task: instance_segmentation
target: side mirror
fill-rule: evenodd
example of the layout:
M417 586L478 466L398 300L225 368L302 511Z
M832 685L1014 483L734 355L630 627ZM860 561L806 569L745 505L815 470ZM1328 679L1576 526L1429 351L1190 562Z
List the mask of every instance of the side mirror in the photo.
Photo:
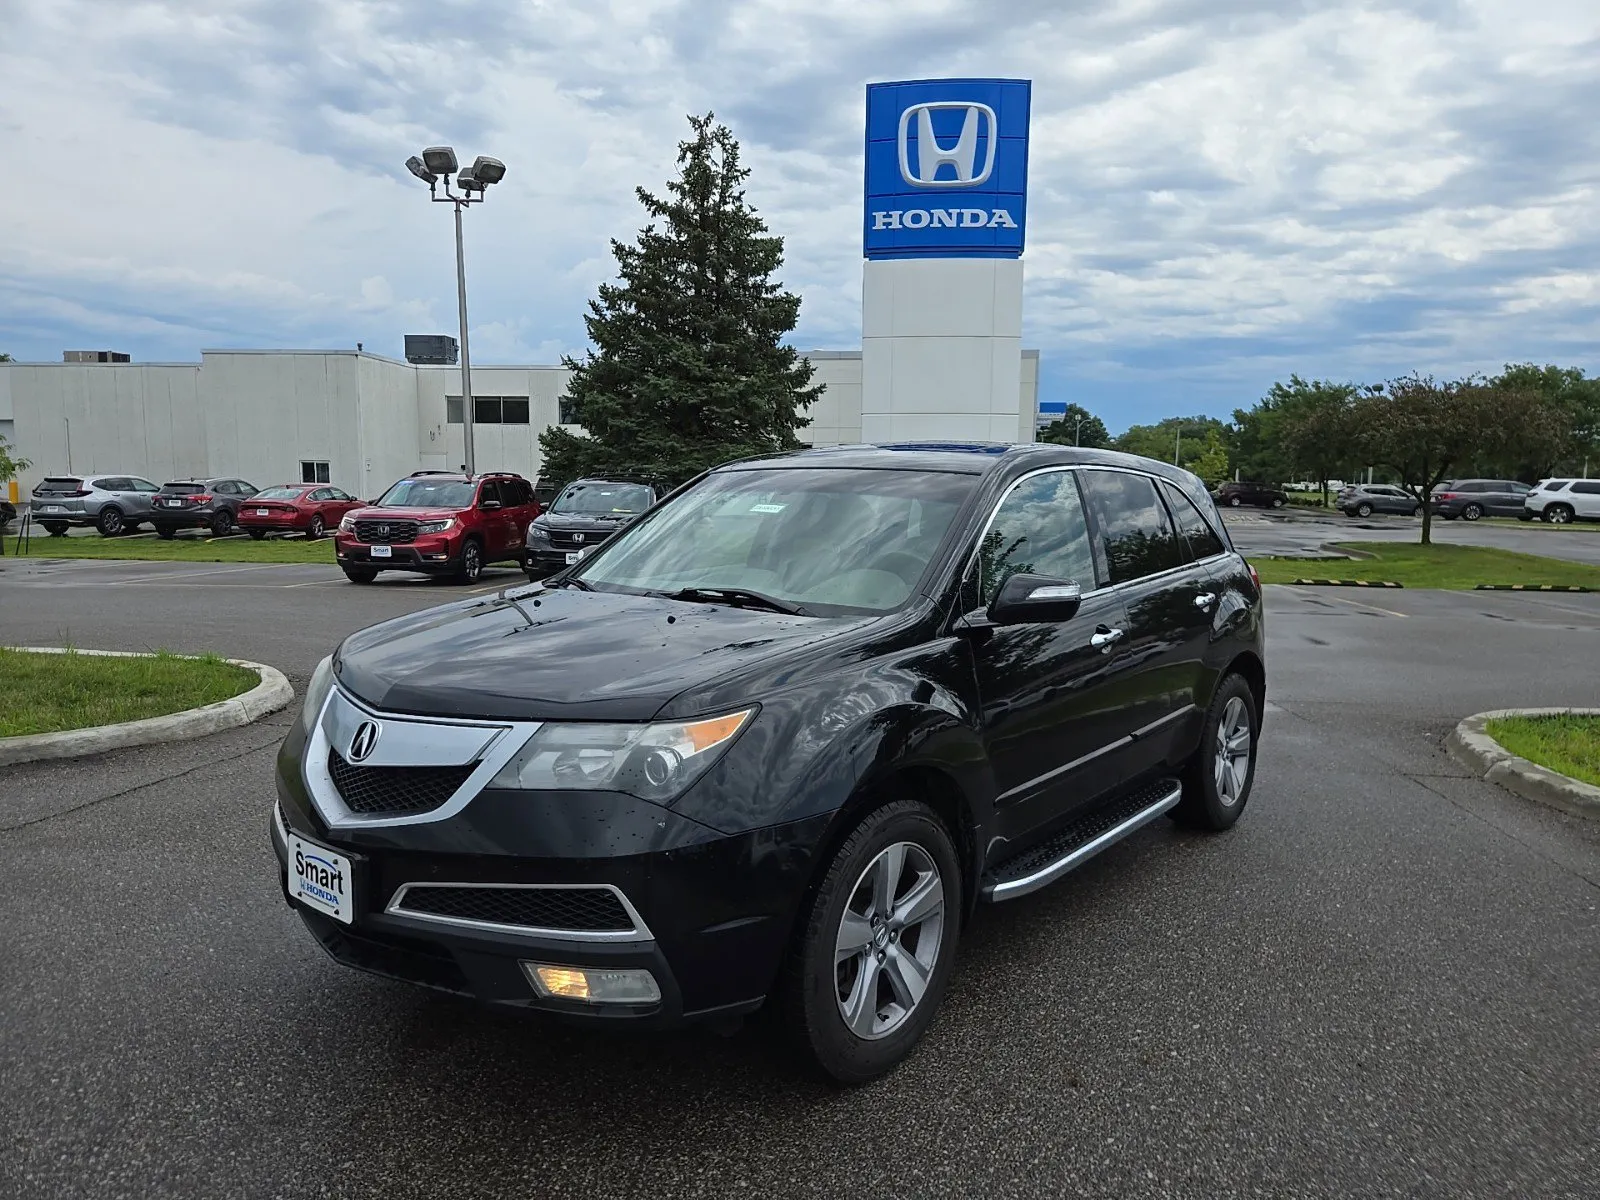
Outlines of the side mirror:
M503 506L501 501L495 500L485 500L478 505L481 511L492 511L501 509Z
M996 626L1066 621L1076 614L1081 604L1082 590L1076 582L1045 576L1026 574L1014 574L1007 579L989 606L986 617Z

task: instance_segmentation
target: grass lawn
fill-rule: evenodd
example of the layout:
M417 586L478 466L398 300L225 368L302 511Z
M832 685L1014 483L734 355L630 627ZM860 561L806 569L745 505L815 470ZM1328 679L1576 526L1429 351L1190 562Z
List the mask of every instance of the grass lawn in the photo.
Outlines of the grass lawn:
M1338 544L1342 547L1371 553L1375 559L1312 561L1266 557L1251 559L1263 583L1288 583L1298 578L1331 578L1394 581L1413 588L1470 589L1478 583L1600 587L1600 567L1498 549L1438 544L1424 546L1410 543L1358 542Z
M1600 717L1572 715L1496 719L1488 722L1487 733L1510 752L1555 771L1600 787Z
M255 541L244 535L215 539L203 536L182 536L163 541L150 532L110 538L96 534L60 537L37 533L23 547L24 556L39 558L80 558L197 562L283 563L335 563L332 536L312 542L302 537ZM17 552L15 532L6 541L5 552L8 556Z
M256 686L261 679L252 671L233 666L214 656L193 659L162 653L147 657L113 657L83 654L41 654L0 648L0 737L61 731L159 716L231 698Z

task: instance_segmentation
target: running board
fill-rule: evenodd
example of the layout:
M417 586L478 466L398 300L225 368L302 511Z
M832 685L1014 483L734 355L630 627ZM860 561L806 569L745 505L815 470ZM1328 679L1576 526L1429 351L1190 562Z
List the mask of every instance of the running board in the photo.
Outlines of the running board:
M1182 797L1182 784L1175 779L1161 779L1102 809L1086 815L1044 843L995 868L985 880L980 893L985 900L1000 901L1021 897L1051 884L1102 851L1172 809Z

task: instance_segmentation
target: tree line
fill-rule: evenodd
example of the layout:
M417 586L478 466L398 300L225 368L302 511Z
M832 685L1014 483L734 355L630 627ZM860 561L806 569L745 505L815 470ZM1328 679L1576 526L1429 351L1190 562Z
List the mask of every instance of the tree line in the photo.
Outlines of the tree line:
M1583 474L1600 467L1600 382L1579 368L1509 363L1501 373L1442 380L1416 373L1372 385L1292 377L1276 384L1252 408L1235 410L1231 423L1207 416L1174 417L1153 425L1139 425L1112 439L1101 422L1079 409L1040 432L1044 440L1100 446L1178 463L1213 485L1234 476L1259 482L1316 481L1326 503L1329 480L1359 478L1369 470L1411 493L1423 510L1423 542L1430 541L1433 493L1445 480L1481 476L1531 482L1558 474Z

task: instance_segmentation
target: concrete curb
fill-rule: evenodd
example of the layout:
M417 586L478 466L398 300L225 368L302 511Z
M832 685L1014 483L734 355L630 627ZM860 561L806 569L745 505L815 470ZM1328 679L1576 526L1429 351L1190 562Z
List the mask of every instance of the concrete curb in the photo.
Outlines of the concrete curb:
M1593 820L1600 820L1600 788L1561 774L1510 753L1486 732L1488 721L1499 718L1546 716L1573 714L1600 716L1600 708L1553 707L1495 710L1476 714L1463 719L1445 741L1447 750L1454 759L1483 778L1525 799Z
M1299 578L1291 581L1291 585L1304 586L1324 586L1396 589L1403 588L1402 584L1394 581L1320 578Z
M294 690L282 673L270 666L245 660L227 659L230 664L257 672L261 683L241 695L198 708L136 721L53 733L0 738L0 765L91 755L122 748L191 739L226 729L243 726L286 707L294 698ZM113 657L148 657L139 653L74 649L73 653ZM7 647L36 653L67 653L60 647Z

